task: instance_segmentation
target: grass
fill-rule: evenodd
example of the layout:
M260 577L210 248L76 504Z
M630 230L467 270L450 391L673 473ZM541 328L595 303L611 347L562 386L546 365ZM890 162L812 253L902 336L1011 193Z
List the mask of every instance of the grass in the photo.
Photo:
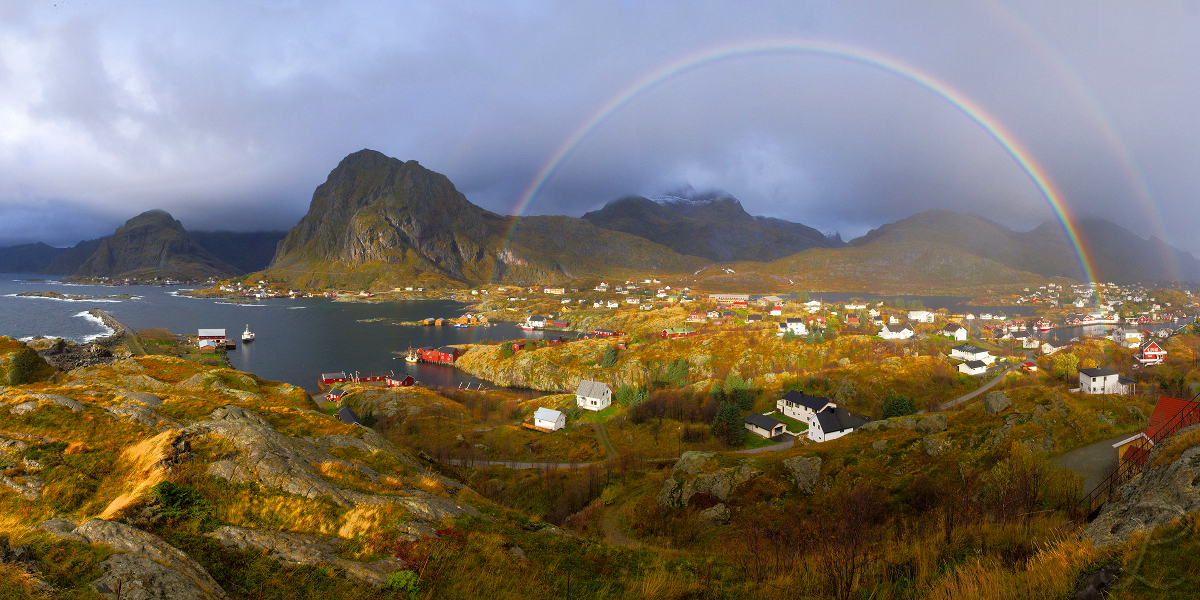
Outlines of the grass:
M793 418L787 416L779 412L775 412L768 415L770 417L784 423L786 426L788 431L794 434L798 434L808 430L808 425Z

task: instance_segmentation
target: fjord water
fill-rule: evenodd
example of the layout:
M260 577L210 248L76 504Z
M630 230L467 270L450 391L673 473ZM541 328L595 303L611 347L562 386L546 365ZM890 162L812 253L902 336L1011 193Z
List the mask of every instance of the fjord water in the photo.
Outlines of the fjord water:
M315 392L319 374L326 372L411 374L424 384L450 386L477 384L481 382L454 367L432 364L410 364L394 353L412 347L467 343L491 337L496 339L522 337L510 323L486 328L399 326L391 322L457 316L465 310L461 303L437 300L378 303L335 302L326 298L268 299L249 306L174 295L179 288L152 286L111 286L63 284L38 275L0 275L0 335L24 339L39 335L82 342L111 333L102 323L87 314L88 309L101 308L132 329L166 328L175 333L195 334L199 328L224 328L228 337L237 340L237 348L227 354L234 367L269 380L284 381ZM36 297L17 297L17 293L48 291L66 295L91 296L132 295L134 299L69 301ZM256 335L255 341L243 345L239 338L247 323Z

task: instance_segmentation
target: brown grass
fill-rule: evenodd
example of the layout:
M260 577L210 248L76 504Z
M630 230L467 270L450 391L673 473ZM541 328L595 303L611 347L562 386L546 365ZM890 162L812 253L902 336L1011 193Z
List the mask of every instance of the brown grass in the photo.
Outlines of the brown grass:
M124 491L111 501L98 517L105 519L111 519L142 499L148 490L168 478L165 469L154 466L165 458L164 450L178 433L174 430L169 430L127 448L117 462L115 475L122 478L125 484L120 488Z
M1184 452L1195 446L1200 445L1200 429L1195 429L1182 435L1169 438L1166 446L1159 449L1158 453L1154 461L1153 466L1157 466L1168 465L1179 459Z

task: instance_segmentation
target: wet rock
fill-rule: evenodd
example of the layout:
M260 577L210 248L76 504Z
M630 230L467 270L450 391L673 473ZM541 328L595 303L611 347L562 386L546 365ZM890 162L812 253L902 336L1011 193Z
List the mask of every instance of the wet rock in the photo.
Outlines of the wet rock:
M391 573L404 567L406 562L397 558L387 558L368 563L340 558L336 555L339 543L337 539L323 536L286 533L274 531L257 530L230 526L223 526L205 536L216 540L225 547L241 550L260 550L277 561L288 564L314 566L331 565L344 571L348 578L380 587Z
M821 457L793 457L782 461L782 465L788 470L794 482L802 493L812 493L820 479L822 461Z
M940 414L936 414L923 418L918 422L916 428L918 432L929 434L939 433L947 430L947 419L945 415Z
M983 403L984 409L987 414L995 415L1010 407L1012 403L1005 393L1001 391L989 393L983 397Z

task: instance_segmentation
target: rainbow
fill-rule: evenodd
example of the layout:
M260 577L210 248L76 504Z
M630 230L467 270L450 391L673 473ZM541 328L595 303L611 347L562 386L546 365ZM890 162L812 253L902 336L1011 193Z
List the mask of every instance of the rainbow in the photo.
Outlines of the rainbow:
M1074 247L1087 281L1095 281L1093 263L1067 205L1044 171L1031 155L1003 125L980 106L941 80L901 61L859 47L819 40L781 39L728 45L706 50L680 59L644 76L608 101L587 121L562 143L526 189L515 207L516 216L504 242L509 243L522 215L563 161L580 142L615 113L649 90L679 75L713 64L733 59L773 55L798 55L822 57L846 61L883 70L923 87L951 104L981 127L1000 144L1030 178L1048 202Z

